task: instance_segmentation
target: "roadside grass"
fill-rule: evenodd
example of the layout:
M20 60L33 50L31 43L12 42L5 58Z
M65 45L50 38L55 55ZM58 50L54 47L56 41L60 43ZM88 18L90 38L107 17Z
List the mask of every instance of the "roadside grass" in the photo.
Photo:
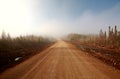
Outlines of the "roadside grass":
M0 40L0 72L2 72L6 69L15 65L25 60L31 56L32 56L38 53L49 46L50 46L55 42L53 41L48 38L42 38L44 37L29 35L31 36L22 36L14 38L11 38L9 35L9 37L4 35Z

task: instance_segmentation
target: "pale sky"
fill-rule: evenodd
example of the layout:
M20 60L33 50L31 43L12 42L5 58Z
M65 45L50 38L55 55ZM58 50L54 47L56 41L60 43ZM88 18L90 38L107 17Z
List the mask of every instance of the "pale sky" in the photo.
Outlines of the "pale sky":
M5 32L10 33L11 36L27 35L31 34L38 35L43 35L60 36L65 35L69 33L79 33L83 34L94 33L98 33L100 29L102 29L107 30L109 25L112 26L113 26L117 25L120 30L120 0L0 0L0 33L4 30Z

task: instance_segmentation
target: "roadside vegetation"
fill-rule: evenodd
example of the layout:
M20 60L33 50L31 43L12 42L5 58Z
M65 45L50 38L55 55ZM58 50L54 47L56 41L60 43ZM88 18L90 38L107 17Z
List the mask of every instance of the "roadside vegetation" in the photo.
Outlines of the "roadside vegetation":
M8 34L7 34L4 32L3 31L0 39L0 71L2 71L8 67L12 66L13 64L13 66L18 63L19 63L24 60L31 56L36 54L40 52L42 50L53 44L54 42L52 39L48 38L43 38L45 37L31 35L27 36L22 36L14 38L13 38Z
M108 31L103 32L102 29L100 31L98 35L93 34L89 35L75 34L69 34L66 39L68 41L74 44L79 48L84 51L85 51L91 55L97 58L110 65L118 69L120 69L120 30L119 32L116 25L114 28L111 28L109 25Z

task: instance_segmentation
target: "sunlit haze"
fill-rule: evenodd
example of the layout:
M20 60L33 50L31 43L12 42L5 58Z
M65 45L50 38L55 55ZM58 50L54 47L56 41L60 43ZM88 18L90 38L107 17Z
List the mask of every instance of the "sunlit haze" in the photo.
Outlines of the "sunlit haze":
M3 29L6 33L10 33L11 36L27 35L31 34L36 35L44 35L49 36L47 35L54 36L60 36L65 35L69 33L79 33L83 34L94 33L98 33L100 29L107 30L109 25L112 26L113 26L117 25L120 30L120 0L0 0L0 33L2 33Z

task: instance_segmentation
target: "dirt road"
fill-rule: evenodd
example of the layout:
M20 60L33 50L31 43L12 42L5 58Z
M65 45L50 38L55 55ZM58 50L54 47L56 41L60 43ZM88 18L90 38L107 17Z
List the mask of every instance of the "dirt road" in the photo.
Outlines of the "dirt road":
M109 66L108 66L97 59L94 58L90 56L86 53L79 50L74 46L63 41L59 40L59 41L49 48L42 52L41 52L38 54L20 64L12 68L7 70L4 72L0 74L0 79L120 79L120 71L116 70Z

